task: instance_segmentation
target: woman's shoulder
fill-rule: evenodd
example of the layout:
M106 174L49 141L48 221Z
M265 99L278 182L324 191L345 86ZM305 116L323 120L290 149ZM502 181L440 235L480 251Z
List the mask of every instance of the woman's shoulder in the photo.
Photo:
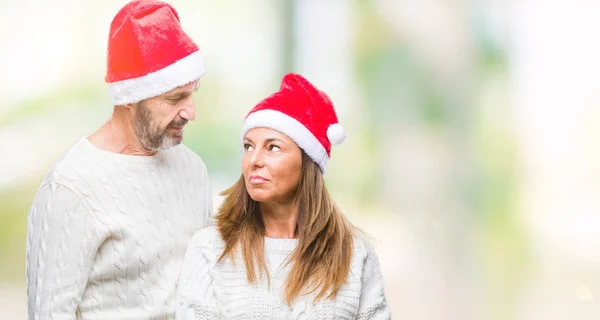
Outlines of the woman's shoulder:
M355 277L354 279L362 279L365 277L370 278L374 275L380 274L379 258L376 249L377 239L365 232L360 230L354 233L354 239L353 255L351 259L351 267L350 269L351 275Z
M188 249L199 250L201 251L218 249L223 247L223 242L217 227L213 225L214 226L209 226L199 230L195 233L189 245Z
M371 235L364 231L359 229L355 230L354 230L352 238L353 238L354 242L354 251L356 252L357 251L361 253L366 253L373 250L373 246L375 241L375 238Z
M355 230L353 237L353 248L354 246L353 254L366 259L367 257L372 255L376 255L375 246L376 239L372 236L364 231L360 230Z

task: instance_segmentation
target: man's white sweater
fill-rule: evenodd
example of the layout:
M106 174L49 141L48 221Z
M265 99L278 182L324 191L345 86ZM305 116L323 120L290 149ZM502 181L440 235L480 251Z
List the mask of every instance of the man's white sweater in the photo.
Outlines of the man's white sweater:
M196 231L211 223L212 202L206 166L196 154L182 144L152 156L132 156L106 152L94 147L84 136L52 165L41 184L29 212L27 243L27 287L29 319L164 319L173 317L177 282L187 245Z

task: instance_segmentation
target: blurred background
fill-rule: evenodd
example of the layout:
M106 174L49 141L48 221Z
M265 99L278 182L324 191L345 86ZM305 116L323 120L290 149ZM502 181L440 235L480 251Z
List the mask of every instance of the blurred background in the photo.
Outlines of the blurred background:
M281 77L289 71L299 72L331 96L347 135L346 141L333 149L326 182L335 200L352 221L375 237L393 319L516 319L521 320L600 319L600 48L600 1L587 0L454 0L260 0L246 1L170 0L180 14L183 27L201 47L208 69L195 96L199 117L187 127L184 142L202 157L210 170L216 206L221 200L217 193L232 184L240 174L239 134L245 113L260 100L278 89ZM0 0L0 227L0 307L3 319L26 319L25 248L27 212L40 181L51 163L81 136L91 134L109 118L112 111L104 78L109 23L125 1L109 0L93 2L74 0L34 1Z

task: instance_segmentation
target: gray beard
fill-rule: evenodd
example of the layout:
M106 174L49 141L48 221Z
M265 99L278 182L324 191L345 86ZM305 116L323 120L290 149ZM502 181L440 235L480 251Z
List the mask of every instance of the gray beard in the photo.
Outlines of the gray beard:
M166 150L181 143L182 137L180 136L172 136L167 133L166 129L162 129L157 125L154 122L150 111L143 102L138 102L137 107L136 114L133 120L135 134L144 148L153 151ZM169 126L176 123L172 122Z

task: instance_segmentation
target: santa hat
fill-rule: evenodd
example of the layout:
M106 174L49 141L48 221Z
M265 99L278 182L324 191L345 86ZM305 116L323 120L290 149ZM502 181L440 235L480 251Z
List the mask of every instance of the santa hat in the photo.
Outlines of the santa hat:
M332 103L327 95L316 88L304 78L297 74L290 73L284 76L279 91L266 98L253 108L246 117L242 132L242 138L251 129L259 127L269 128L281 132L290 138L315 162L319 165L323 173L326 174L326 166L331 154L331 146L342 143L345 138L345 133L343 128L339 123Z
M112 21L108 43L107 66L107 73L105 79L109 86L110 100L113 105L123 105L137 102L163 94L177 87L188 84L199 79L205 72L205 64L198 47L182 29L177 11L169 4L154 0L136 0L128 3L119 11Z

